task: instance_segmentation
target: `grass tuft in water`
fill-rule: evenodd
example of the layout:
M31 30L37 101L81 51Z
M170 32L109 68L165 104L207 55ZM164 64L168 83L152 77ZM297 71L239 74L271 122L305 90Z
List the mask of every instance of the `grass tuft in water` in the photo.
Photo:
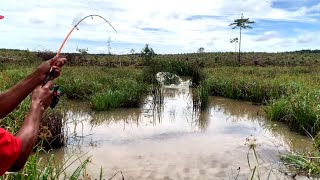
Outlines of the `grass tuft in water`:
M307 155L302 154L298 153L292 153L279 156L286 166L287 167L288 167L293 175L292 176L293 178L298 175L303 176L319 178L320 176L320 156L319 152L312 152L311 154Z
M203 110L207 108L208 106L208 101L210 93L208 92L210 92L207 82L205 82L205 81L201 83L196 89L197 94L195 98L196 98L198 102L199 100L200 109Z
M309 92L302 92L291 95L292 96L283 97L269 104L265 110L268 118L272 120L281 121L287 123L292 128L303 134L315 136L320 130L320 107L319 109L320 91L311 91Z

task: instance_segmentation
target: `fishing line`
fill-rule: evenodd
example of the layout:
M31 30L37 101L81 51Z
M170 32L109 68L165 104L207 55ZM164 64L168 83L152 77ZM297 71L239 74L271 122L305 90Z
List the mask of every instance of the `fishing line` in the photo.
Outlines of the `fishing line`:
M66 42L74 30L75 29L79 30L78 26L81 22L90 17L93 19L93 17L98 17L102 19L109 24L116 33L118 32L116 30L109 21L103 17L99 15L89 15L87 16L86 16L77 22L74 27L73 27L65 38L59 49L57 53L57 56L59 56Z

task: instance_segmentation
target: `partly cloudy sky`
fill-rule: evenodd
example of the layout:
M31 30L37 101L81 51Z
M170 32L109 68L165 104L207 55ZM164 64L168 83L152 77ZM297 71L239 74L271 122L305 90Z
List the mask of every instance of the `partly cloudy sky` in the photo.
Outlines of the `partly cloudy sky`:
M118 33L113 32L112 28L105 22L97 18L89 18L79 25L79 31L74 31L62 52L76 52L77 48L88 48L89 53L108 53L108 40L110 36L112 53L119 54L129 53L132 48L139 53L146 43L150 45L156 53L187 53L196 52L199 47L204 47L206 52L234 51L234 44L229 43L231 38L239 37L239 29L232 30L229 25L234 19L240 18L241 13L257 23L252 25L253 29L248 29L243 31L242 51L269 52L290 51L304 49L320 49L320 0L72 0L29 0L25 1L17 0L0 0L0 14L6 17L0 21L0 48L21 49L28 49L34 51L48 50L57 51L64 38L77 21L88 14L97 14L103 16L114 26Z

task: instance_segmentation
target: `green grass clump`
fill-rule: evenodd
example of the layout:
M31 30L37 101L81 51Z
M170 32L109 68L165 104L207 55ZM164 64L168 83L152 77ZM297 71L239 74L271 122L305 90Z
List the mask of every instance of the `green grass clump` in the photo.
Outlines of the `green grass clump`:
M198 101L194 103L197 105L199 104L197 103L201 103L198 105L200 105L200 109L202 110L206 109L208 105L208 101L210 93L210 91L207 81L203 81L196 89L196 93L197 93L195 97L194 101Z
M135 81L123 80L124 81L119 81L111 87L104 92L97 93L93 95L90 97L90 101L94 110L100 111L121 107L137 107L144 92L145 92L146 86Z
M106 110L111 108L126 107L135 107L138 105L139 101L143 94L146 90L147 86L143 81L142 74L142 70L130 68L115 68L93 67L70 67L65 69L64 74L57 80L57 84L61 86L64 94L70 99L79 99L91 102L93 109L101 111Z
M187 75L191 76L192 74L192 67L189 62L183 59L184 60L178 60L180 59L175 60L163 59L156 59L153 65L153 66L157 66L157 71L168 72L176 74L182 76L187 76Z
M280 98L282 99L275 100L272 102L264 109L266 113L266 117L271 120L284 121L285 121L288 114L286 105L288 102L286 98Z
M319 102L320 98L320 91L311 91L309 92L300 92L287 97L284 97L273 102L268 105L265 111L268 118L272 120L281 121L287 123L292 128L303 134L307 134L316 135L320 130L320 106Z
M250 101L254 103L264 104L268 103L271 99L277 99L284 95L287 95L299 91L302 87L296 84L291 84L287 82L280 82L276 80L261 79L238 76L220 77L222 76L213 76L208 79L208 85L211 91L210 94L216 96L222 96L234 99L238 99Z
M101 111L113 108L120 107L122 102L123 102L124 96L120 91L116 91L108 90L107 91L95 94L96 95L91 96L90 100L94 109L98 111Z
M297 175L301 176L303 175L309 177L319 178L320 176L320 155L318 151L311 151L310 153L306 154L296 153L292 153L281 155L280 157L284 164L290 171L293 175L291 175L295 177Z

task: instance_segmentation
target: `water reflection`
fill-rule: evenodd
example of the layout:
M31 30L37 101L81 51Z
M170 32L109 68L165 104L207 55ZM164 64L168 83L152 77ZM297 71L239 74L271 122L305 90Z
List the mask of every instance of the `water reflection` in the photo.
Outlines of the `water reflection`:
M216 97L209 98L209 108L204 111L198 111L193 105L189 80L182 80L180 84L164 86L158 89L159 97L147 96L145 103L141 108L120 109L104 112L92 112L88 106L79 103L69 104L65 119L68 123L69 145L63 150L56 150L56 154L74 154L87 152L92 156L92 160L99 168L93 168L92 171L98 174L101 165L105 172L116 172L121 169L125 174L126 179L203 179L228 178L230 171L237 172L236 168L241 167L239 178L247 178L250 171L247 165L246 155L249 148L245 145L246 138L251 135L257 138L257 151L264 160L264 166L269 167L278 163L278 152L284 150L296 150L303 151L312 144L308 139L291 132L286 126L265 120L262 115L261 107L252 105L251 103ZM265 174L271 172L266 169ZM282 176L278 174L274 176Z
M228 116L234 117L233 118L234 122L235 121L243 119L255 120L259 120L263 112L261 106L255 106L250 103L251 102L246 102L234 100L228 100L224 98L214 97L208 97L210 98L209 103L209 107L212 108L217 111L221 111Z
M268 134L264 136L266 137L270 136L277 140L272 142L277 146L283 146L291 151L299 151L301 152L310 150L307 148L313 148L310 145L310 139L304 136L302 136L290 130L287 125L277 122L266 120L263 116L264 110L263 112L263 107L253 105L249 102L246 102L218 97L210 97L209 106L215 111L221 111L228 116L227 121L231 121L235 123L243 121L243 122L250 121L257 125L253 128L261 133ZM249 128L244 126L241 128L235 128L229 129L229 133L238 131L238 129L241 129L239 132L245 132L242 128ZM249 131L248 129L245 131ZM273 138L269 138L270 140Z
M137 126L146 126L151 123L153 127L159 124L170 122L181 121L180 123L189 123L195 130L198 128L204 131L208 120L208 112L205 111L203 112L193 109L191 96L189 91L189 87L190 81L183 81L180 85L175 85L165 86L160 88L158 93L163 95L151 95L147 96L145 102L141 108L119 109L103 112L92 112L88 113L89 109L87 107L84 111L82 107L78 108L77 104L69 106L69 111L66 118L69 121L73 122L73 119L79 119L79 115L83 118L89 120L92 127L99 126L103 124L108 125L115 123L118 123L122 121L124 126L127 124L134 124ZM74 114L74 117L70 116L70 114ZM167 122L163 122L164 119Z

